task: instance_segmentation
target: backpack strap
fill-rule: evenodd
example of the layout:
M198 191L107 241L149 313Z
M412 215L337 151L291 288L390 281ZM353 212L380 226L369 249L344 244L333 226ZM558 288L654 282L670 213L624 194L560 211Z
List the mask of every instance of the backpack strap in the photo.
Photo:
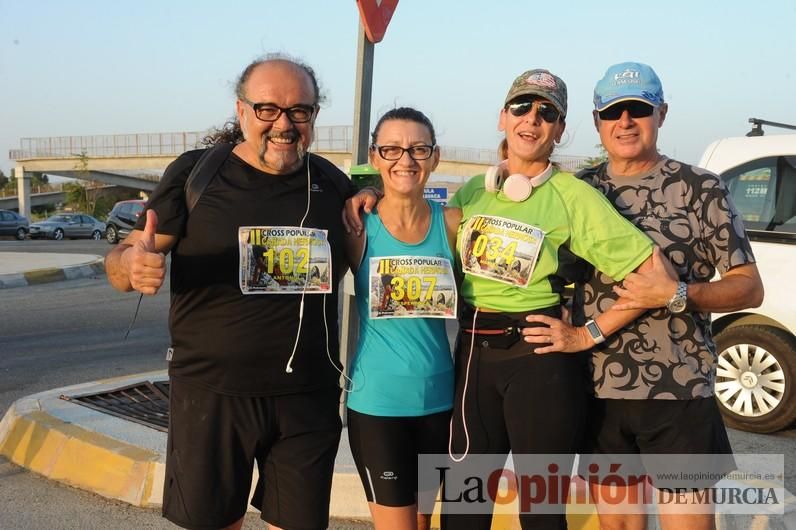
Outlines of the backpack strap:
M205 151L194 166L189 175L184 186L186 206L189 214L193 210L207 186L215 176L222 165L228 158L234 148L234 144L228 143L223 143L213 146Z

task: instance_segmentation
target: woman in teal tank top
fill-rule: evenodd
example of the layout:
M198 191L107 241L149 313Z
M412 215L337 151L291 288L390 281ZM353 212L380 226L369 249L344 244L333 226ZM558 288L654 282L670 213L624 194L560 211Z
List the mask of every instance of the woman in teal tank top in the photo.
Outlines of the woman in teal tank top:
M365 490L376 529L411 530L428 528L430 516L418 513L417 462L419 454L447 452L450 412L453 406L454 378L453 364L446 328L447 319L454 323L457 315L458 293L453 272L455 237L459 219L458 211L445 212L441 205L423 199L424 185L440 159L433 126L424 114L412 108L395 108L381 117L372 135L370 162L380 173L384 186L384 197L377 210L365 217L365 230L360 236L350 236L348 243L349 262L354 264L356 298L359 314L359 342L351 366L351 390L348 396L348 431L353 455ZM436 496L432 486L426 494Z

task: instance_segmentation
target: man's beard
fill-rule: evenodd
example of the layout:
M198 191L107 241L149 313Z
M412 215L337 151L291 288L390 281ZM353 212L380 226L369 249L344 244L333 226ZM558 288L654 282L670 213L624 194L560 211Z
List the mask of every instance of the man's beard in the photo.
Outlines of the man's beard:
M260 148L258 152L258 158L263 168L267 166L265 157L271 138L281 138L295 140L295 145L297 161L294 165L290 165L281 157L270 164L276 171L284 171L298 167L306 154L306 150L304 146L304 139L297 131L286 131L288 132L273 134L266 132L262 135Z

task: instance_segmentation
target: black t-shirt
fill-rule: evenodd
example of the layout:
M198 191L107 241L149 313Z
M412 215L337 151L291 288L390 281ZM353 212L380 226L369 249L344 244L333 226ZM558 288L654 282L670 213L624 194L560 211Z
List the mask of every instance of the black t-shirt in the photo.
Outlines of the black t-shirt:
M351 183L342 172L310 164L310 208L304 227L327 229L332 255L332 294L306 294L300 338L290 374L286 373L286 366L293 348L299 321L300 294L243 295L239 286L239 267L238 228L242 226L299 226L307 205L307 165L290 175L273 175L257 170L232 153L206 188L189 216L185 204L184 184L203 150L186 152L169 166L146 206L159 214L158 233L178 236L178 241L171 253L171 303L169 321L173 351L169 369L170 376L223 394L255 396L293 393L337 386L338 375L328 358L323 313L325 304L329 354L339 366L337 287L345 266L341 212L345 199L353 193ZM136 227L142 230L146 217L142 214Z

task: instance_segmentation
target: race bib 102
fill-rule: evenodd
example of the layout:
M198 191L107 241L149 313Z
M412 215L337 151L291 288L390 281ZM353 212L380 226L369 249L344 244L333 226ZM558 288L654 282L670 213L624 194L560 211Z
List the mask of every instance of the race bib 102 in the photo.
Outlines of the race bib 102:
M292 294L304 292L308 294L331 293L332 268L331 253L326 230L285 226L265 227L248 227L239 227L238 236L240 262L239 283L242 294Z
M451 263L448 259L435 257L399 256L375 257L369 259L369 313L371 319L396 318L456 318L457 308L457 291Z
M463 272L515 286L527 287L532 275L544 237L544 232L537 227L509 219L499 217L478 215L469 218L462 230L459 245Z

